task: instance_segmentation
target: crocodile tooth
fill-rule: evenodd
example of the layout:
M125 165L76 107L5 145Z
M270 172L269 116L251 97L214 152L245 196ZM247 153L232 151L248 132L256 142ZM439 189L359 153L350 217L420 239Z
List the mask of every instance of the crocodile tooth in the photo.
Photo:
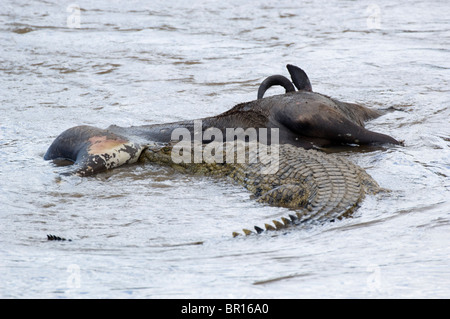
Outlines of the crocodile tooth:
M233 238L238 237L236 236L241 236L241 234L237 232L233 232L232 234Z
M293 215L289 215L290 218L292 222L296 222L294 221L298 220L298 217L297 217Z
M280 222L276 220L273 220L273 222L277 230L284 228L285 228L285 225Z
M253 233L253 232L247 229L243 229L243 231L245 234L247 236Z
M266 231L267 229L268 231L271 230L276 230L273 226L269 224L265 224Z
M257 226L254 226L255 231L256 229L257 234L259 234L263 232L264 230L261 228Z

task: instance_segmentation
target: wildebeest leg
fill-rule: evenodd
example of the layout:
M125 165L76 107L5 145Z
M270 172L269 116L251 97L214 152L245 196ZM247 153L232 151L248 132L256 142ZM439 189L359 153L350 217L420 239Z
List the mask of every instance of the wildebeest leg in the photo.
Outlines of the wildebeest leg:
M324 128L324 135L330 139L339 142L347 144L357 144L361 145L376 144L392 144L397 145L401 144L400 142L388 135L371 131L352 122L346 119L341 119L338 121L336 121L335 125L330 125Z
M331 145L336 143L353 144L358 144L362 145L369 144L383 144L388 143L397 145L402 143L387 135L371 131L351 121L337 111L331 108L311 106L303 106L303 112L281 112L277 117L278 121L291 130L295 134L312 138L316 138L329 141Z

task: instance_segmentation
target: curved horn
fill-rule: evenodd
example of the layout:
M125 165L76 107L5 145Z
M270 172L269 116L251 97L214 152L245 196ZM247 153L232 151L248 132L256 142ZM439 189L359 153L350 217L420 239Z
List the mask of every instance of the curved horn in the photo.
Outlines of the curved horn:
M272 86L276 85L280 85L284 87L286 91L286 93L291 92L296 90L290 80L285 77L281 75L272 75L265 79L261 84L258 90L257 99L261 99L264 95L265 92Z

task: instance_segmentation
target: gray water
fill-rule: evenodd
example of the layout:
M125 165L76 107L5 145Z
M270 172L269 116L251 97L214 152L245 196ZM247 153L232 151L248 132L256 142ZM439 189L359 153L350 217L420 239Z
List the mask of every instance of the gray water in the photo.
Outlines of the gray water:
M437 1L223 1L2 1L0 12L0 298L404 298L450 298L450 94L450 1ZM44 153L56 136L69 127L84 124L105 128L111 124L131 126L199 118L218 114L239 103L255 99L260 81L275 73L287 75L286 63L298 65L308 73L314 90L341 100L394 111L369 123L367 127L405 141L405 146L361 152L356 148L340 153L367 170L387 192L368 197L353 217L341 221L282 234L233 239L230 232L287 214L288 210L260 204L251 199L247 191L224 180L185 175L167 168L146 164L126 166L92 177L60 176L64 168L43 160ZM71 242L46 241L47 233L72 238ZM274 88L268 94L281 93Z

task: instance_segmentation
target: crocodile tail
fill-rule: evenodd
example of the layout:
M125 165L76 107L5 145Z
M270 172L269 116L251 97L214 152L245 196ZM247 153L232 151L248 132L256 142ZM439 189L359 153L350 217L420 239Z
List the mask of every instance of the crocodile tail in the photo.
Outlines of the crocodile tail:
M321 224L350 216L359 206L366 194L375 192L379 190L379 186L362 168L339 156L324 153L313 150L300 150L287 145L280 149L280 169L286 171L279 176L285 176L289 171L294 172L294 180L301 181L303 188L306 192L301 195L298 191L302 188L298 185L289 185L293 181L285 177L286 184L278 186L257 198L262 202L284 206L291 209L294 213L268 223L263 226L254 226L252 231L246 228L242 232L246 235L259 234L276 230L286 229L300 225ZM240 236L241 232L234 232L233 237ZM295 202L289 202L290 197L298 200ZM298 202L302 196L306 196L305 200Z

